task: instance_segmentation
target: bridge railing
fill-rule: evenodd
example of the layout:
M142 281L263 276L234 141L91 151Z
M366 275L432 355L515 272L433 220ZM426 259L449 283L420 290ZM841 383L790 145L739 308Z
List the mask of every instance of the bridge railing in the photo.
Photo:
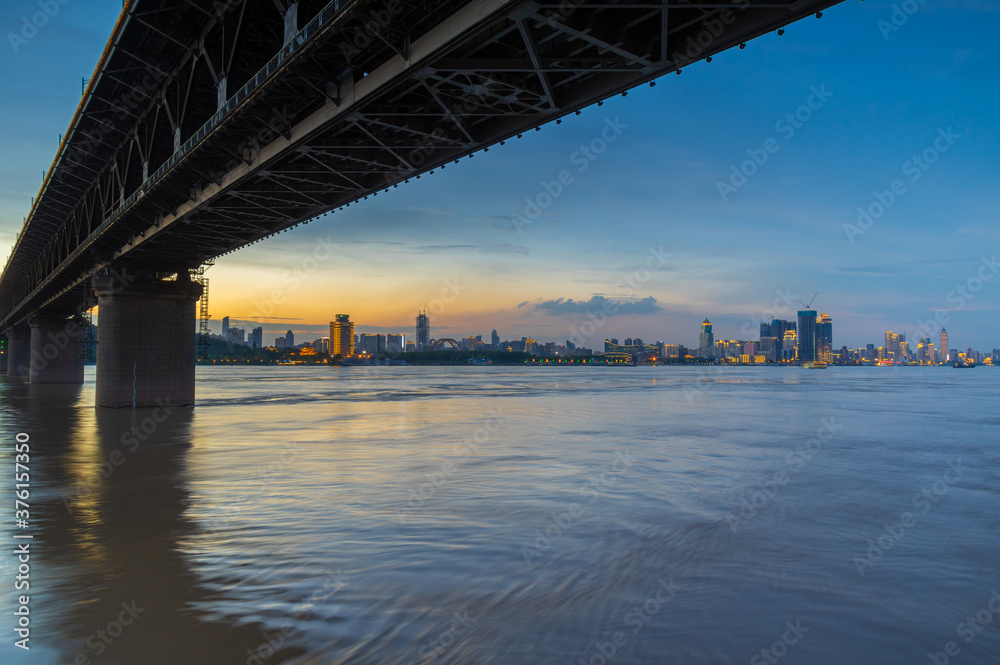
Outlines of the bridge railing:
M283 62L290 56L304 43L338 15L350 0L332 0L284 46L242 87L186 141L182 144L176 152L142 183L139 188L111 213L95 232L101 233L112 224L144 195L153 186L180 162L214 130L224 119L238 108L258 88L273 74L278 71Z
M138 189L113 210L91 234L90 238L96 238L108 228L203 140L231 113L237 109L259 87L273 74L277 72L282 63L303 44L337 16L353 0L332 0L287 43L234 95L187 140L179 148L174 154L140 185ZM89 244L85 241L84 245L75 249L52 274L57 273ZM51 274L32 290L28 297L38 292L50 280ZM12 247L16 248L22 230L16 237ZM12 249L7 261L8 268L15 250Z

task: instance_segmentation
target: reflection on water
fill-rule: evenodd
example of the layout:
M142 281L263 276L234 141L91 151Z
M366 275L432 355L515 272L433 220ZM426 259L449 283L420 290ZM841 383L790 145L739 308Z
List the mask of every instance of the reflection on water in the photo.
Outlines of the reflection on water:
M955 373L948 368L721 369L708 375L693 368L268 368L199 368L199 407L192 409L95 410L92 371L84 387L1 384L3 463L11 466L14 432L30 432L32 449L32 649L27 659L8 642L0 646L2 662L80 663L544 663L749 662L765 650L785 663L916 663L956 639L962 663L995 663L1000 655L1000 614L989 618L969 643L958 636L959 623L988 605L993 588L1000 588L997 383L992 371ZM901 536L894 525L909 511L914 520ZM4 582L3 607L14 607L9 583ZM941 483L958 459L963 471Z

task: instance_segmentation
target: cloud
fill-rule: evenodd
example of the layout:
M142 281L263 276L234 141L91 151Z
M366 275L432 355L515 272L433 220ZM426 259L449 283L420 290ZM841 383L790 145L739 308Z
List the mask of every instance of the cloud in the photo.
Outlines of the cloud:
M594 295L588 301L560 298L531 304L532 310L553 316L581 315L591 312L602 311L611 315L623 314L628 315L648 315L665 313L664 309L658 305L655 298L651 296L640 299L607 298L601 295Z
M437 245L421 245L414 248L417 252L448 252L452 251L473 252L487 254L517 255L528 256L530 253L527 247L508 244L485 245L469 244L439 244Z
M837 274L882 277L905 274L907 271L901 269L882 266L856 266L852 267L833 267L821 271L828 274Z

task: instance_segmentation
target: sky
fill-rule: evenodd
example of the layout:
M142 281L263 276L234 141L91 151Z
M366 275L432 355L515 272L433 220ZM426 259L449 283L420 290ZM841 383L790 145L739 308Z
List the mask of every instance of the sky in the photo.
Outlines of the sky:
M263 326L265 342L291 328L299 341L325 336L334 314L348 313L360 332L413 332L416 312L427 308L433 337L487 336L496 327L502 339L572 340L595 349L611 336L697 346L700 322L710 319L717 339L756 339L761 319L794 317L804 302L833 318L834 348L881 344L886 330L936 338L943 320L953 348L1000 348L1000 186L1000 147L998 143L1000 2L954 0L902 3L852 0L786 27L783 37L772 33L634 91L456 165L222 258L208 272L213 330L225 315L241 327ZM82 77L90 77L122 6L117 0L70 0L26 41L23 18L39 11L38 1L11 0L0 5L0 83L0 253L6 256L79 102ZM580 151L603 134L615 138L590 160ZM552 184L566 170L561 192Z

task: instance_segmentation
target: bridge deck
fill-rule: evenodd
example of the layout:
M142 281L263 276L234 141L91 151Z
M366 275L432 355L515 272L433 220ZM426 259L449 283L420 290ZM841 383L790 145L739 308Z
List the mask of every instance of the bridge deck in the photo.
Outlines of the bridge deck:
M489 0L455 1L348 0L298 3L300 32L285 42L281 17L270 0L231 0L222 14L213 14L191 2L128 1L0 280L0 328L7 328L40 309L70 311L82 298L88 280L104 267L169 274L187 269L419 175L830 6L840 0L714 3Z

